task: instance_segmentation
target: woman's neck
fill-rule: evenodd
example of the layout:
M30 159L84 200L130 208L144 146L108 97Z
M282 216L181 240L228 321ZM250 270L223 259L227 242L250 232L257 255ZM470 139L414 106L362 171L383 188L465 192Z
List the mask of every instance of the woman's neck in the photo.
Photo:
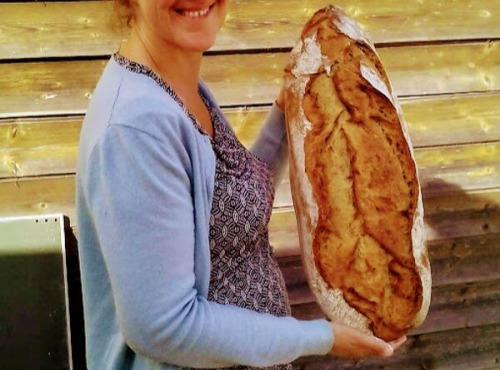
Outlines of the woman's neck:
M198 86L199 74L202 57L202 53L183 50L175 46L154 38L139 29L134 27L129 38L120 48L120 54L132 60L145 65L150 68L169 84L180 97L184 101L188 101L198 96Z

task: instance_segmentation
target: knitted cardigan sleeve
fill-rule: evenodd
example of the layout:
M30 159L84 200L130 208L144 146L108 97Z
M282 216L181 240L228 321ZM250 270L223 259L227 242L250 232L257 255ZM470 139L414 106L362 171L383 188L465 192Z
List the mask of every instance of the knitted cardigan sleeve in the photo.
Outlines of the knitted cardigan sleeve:
M250 150L253 153L260 159L266 162L273 172L273 177L275 188L278 186L282 179L284 171L286 167L288 156L288 146L286 130L285 117L284 113L278 108L274 103L261 129L257 138L253 144Z

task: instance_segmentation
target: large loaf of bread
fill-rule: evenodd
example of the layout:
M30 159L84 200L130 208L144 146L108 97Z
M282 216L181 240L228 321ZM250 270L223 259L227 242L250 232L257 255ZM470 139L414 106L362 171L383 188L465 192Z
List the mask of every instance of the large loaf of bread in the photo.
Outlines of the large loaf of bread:
M310 287L324 312L333 321L339 321L387 340L394 340L424 321L430 303L431 275L424 239L423 211L420 187L411 143L398 103L373 45L358 24L337 7L331 6L319 11L308 21L295 48L285 72L286 112L290 153L290 173L293 199L298 223L303 263Z

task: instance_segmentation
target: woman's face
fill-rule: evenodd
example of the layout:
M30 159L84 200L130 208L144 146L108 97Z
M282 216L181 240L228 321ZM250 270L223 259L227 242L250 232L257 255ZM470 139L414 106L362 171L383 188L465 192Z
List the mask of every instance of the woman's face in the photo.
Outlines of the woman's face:
M148 35L158 37L164 42L181 49L189 51L203 52L208 49L214 44L216 36L223 23L226 13L226 2L229 0L136 0L133 5L134 9L136 27L140 28L142 32L146 32Z

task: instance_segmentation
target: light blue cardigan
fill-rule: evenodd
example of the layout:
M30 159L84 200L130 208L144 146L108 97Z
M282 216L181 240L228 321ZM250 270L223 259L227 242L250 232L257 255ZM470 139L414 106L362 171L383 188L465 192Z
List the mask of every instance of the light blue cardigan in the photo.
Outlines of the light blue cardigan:
M289 362L301 356L326 354L332 347L334 337L327 320L301 321L291 317L279 317L207 301L210 272L209 221L214 184L215 159L209 138L198 131L177 103L151 77L129 71L112 59L108 62L94 93L83 125L78 158L76 199L88 369L170 369L180 367L218 367L235 365L264 366ZM274 107L252 150L258 156L278 172L281 162L285 159L286 141L283 114ZM215 101L204 85L200 83L203 94L215 105Z

